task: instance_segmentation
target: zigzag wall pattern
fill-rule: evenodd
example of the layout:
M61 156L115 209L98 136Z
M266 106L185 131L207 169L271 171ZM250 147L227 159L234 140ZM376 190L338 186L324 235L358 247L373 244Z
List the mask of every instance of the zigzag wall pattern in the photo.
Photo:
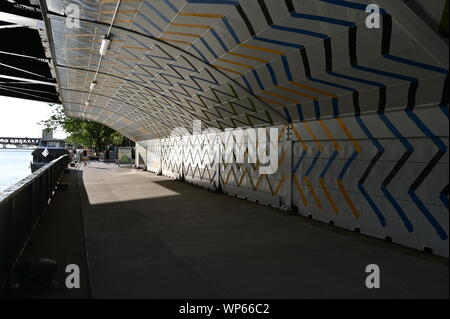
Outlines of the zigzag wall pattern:
M114 22L111 51L100 65L98 83L89 109L84 106L99 58L97 54L98 43L108 27L116 1L103 1L99 4L84 0L78 0L85 7L80 30L65 29L63 17L51 17L57 59L59 82L64 106L68 114L101 122L137 141L146 149L146 166L150 170L186 180L210 188L220 185L223 191L276 206L298 206L300 213L350 229L359 228L362 232L418 248L429 247L439 254L448 255L448 62L438 61L415 37L412 30L405 30L400 21L401 10L390 12L382 8L381 29L365 28L366 5L378 1L312 0L161 0L123 1ZM194 120L202 120L205 126L214 128L276 126L282 131L290 124L292 143L280 136L280 169L275 175L258 175L257 164L234 164L206 165L204 156L217 148L203 137L167 138L173 129L180 126L190 129Z

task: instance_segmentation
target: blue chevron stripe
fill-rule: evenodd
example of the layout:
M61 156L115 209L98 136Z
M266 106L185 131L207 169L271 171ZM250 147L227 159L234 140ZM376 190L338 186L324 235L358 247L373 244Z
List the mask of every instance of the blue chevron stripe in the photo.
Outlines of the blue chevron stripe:
M134 25L132 26L135 26L139 28L139 29L149 36L154 37L156 36L148 30L149 29L142 26L142 25L136 22L132 24Z
M221 38L213 28L211 28L210 31L213 35L224 50L226 52L228 52L229 51L227 47Z
M396 137L402 144L408 152L413 152L414 150L413 146L409 143L407 139L401 135L401 134L398 130L387 117L384 113L379 113L379 116L384 123L388 128Z
M392 195L390 193L386 186L382 185L381 189L403 221L408 231L412 232L414 228L406 215L403 210ZM402 144L406 150L405 154L409 152L412 153L414 149L412 145L408 141L408 140L401 135L401 134L390 121L384 113L380 113L379 116L384 123L388 128L396 137ZM395 174L399 173L397 171Z
M160 32L164 31L155 23L151 20L145 15L141 12L140 13L139 11L138 16L142 18L149 24L154 28ZM137 26L141 29L148 29L138 24L140 23L135 22L132 24Z
M292 172L295 173L296 173L300 166L307 153L306 149L305 151L304 149L298 161L294 167Z
M314 100L313 102L316 118L318 121L321 117L320 108L320 104L318 100Z
M447 194L441 193L439 197L440 199L443 203L446 208L449 209L449 200L446 195Z
M295 28L291 27L287 27L278 25L273 25L270 27L276 30L291 32L299 34L311 36L317 38L324 39L329 38L329 36L325 34L312 31L304 29Z
M265 90L265 89L259 76L259 74L255 71L257 70L252 70L252 74L253 74L261 90Z
M265 38L256 36L252 39L263 42L277 45L299 49L303 48L303 46L301 45L289 42L282 41Z
M328 160L327 163L324 168L320 175L320 178L324 178L326 175L333 162L334 162L337 157L339 153L336 149Z
M200 40L205 47L214 57L216 60L218 57L218 55L216 54L205 40L203 37L201 38L200 39Z
M387 225L386 219L380 210L367 192L364 187L363 184L358 184L358 188L363 196L370 206L375 213L380 223L383 227Z
M296 105L298 114L300 121L304 121L304 116L301 104L298 104Z
M403 210L400 206L395 199L387 189L386 187L382 186L381 185L381 190L391 204L395 209L402 220L406 228L409 232L413 232L414 228L409 219L406 215Z
M448 239L448 235L439 223L419 198L413 190L409 190L408 193L418 207L425 216L430 223L435 229L441 239L442 240L446 240Z
M416 205L435 229L441 239L444 240L448 238L448 235L439 223L434 217L431 212L427 209L425 205L415 193L416 189L410 188L408 193L413 200ZM440 152L445 153L447 152L447 148L440 138L433 133L419 118L412 110L407 110L406 113L421 130L426 136L430 138L439 150ZM434 167L437 163L432 167Z
M384 216L378 207L367 192L363 184L359 183L358 184L358 188L378 218L379 221L382 226L386 226L386 220ZM384 153L384 147L380 144L378 140L374 138L374 137L363 121L360 117L361 116L357 116L355 117L359 125L365 134L369 139L374 144L377 149L377 154L382 153Z
M283 110L287 118L288 122L288 123L292 123L292 118L289 111L287 107L283 107Z
M384 83L376 82L365 79L359 78L352 76L347 75L334 72L328 72L328 74L345 79L351 81L362 83L380 88L385 87Z
M174 13L178 13L179 10L168 0L162 0Z
M170 24L170 20L155 7L153 5L146 1L145 1L142 3L146 6L158 16L165 22L168 24L169 22Z
M226 17L223 17L222 20L227 29L230 33L234 40L236 44L237 45L241 43L241 42L238 36L235 32L233 28Z
M307 176L308 177L312 171L317 162L318 159L321 154L321 153L322 152L318 151L312 161L309 168L307 170L305 174L305 176Z
M349 159L347 160L342 169L340 173L337 178L337 179L342 180L347 172L349 168L353 162L358 156L358 152L354 151L356 152L353 152Z
M242 78L248 90L251 94L254 94L254 92L252 88L245 75L243 75Z
M385 54L384 57L386 58L397 62L406 64L428 70L446 75L449 71L443 68L427 64L415 61L400 57L391 55L392 54Z
M447 152L447 147L444 142L429 129L420 119L414 112L413 110L405 110L406 113L413 121L427 137L431 138L431 139L438 149L443 152Z
M441 110L448 119L449 119L449 109L448 105L441 105L440 108Z
M338 117L340 113L339 114L339 110L338 99L336 98L332 98L333 115L334 117Z
M209 63L208 59L205 56L197 47L195 44L192 44L191 46L199 55L204 62Z
M313 15L294 12L290 14L293 17L303 19L312 20L334 24L349 27L354 27L355 25L354 23L349 21L338 19L322 16Z
M265 64L266 67L269 72L270 75L274 86L278 86L278 82L274 71L270 63Z

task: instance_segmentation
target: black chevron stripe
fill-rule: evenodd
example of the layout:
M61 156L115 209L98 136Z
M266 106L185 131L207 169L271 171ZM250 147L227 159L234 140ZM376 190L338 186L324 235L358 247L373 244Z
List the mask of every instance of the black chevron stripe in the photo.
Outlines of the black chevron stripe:
M358 184L364 184L366 180L369 176L372 170L378 161L384 153L384 151L379 151L371 160L368 166L358 182Z
M258 4L260 7L266 20L268 25L270 26L273 25L273 21L271 17L268 9L264 1L265 0L258 0Z
M445 106L449 104L449 76L447 73L447 75L444 82L442 95L440 103L440 106Z
M249 19L244 11L240 5L237 5L236 8L241 17L245 24L248 30L252 37L256 35L256 34L252 25Z
M447 153L443 151L438 151L433 157L432 159L423 170L416 179L410 186L410 190L416 191L438 163L442 157Z
M396 163L394 167L389 173L385 179L382 183L382 186L387 187L390 183L407 161L412 154L414 152L410 151L406 151L402 156L398 162Z

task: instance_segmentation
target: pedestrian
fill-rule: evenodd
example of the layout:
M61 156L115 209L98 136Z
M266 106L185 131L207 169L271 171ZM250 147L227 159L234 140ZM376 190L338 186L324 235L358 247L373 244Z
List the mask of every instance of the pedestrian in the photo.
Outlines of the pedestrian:
M109 149L106 149L105 152L105 161L107 165L109 165L109 161L110 153Z

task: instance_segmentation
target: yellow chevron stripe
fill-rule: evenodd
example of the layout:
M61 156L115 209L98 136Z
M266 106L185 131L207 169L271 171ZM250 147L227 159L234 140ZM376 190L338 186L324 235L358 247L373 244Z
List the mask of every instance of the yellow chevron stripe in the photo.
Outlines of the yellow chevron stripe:
M64 35L64 37L89 37L97 35L95 34L67 34L69 35Z
M178 43L183 44L191 45L193 43L189 42L180 40L177 40L165 38L159 37L161 38L157 38L163 41L170 42Z
M228 52L229 55L237 56L240 57L252 60L263 63L269 63L269 61L256 57L251 56L234 52Z
M120 14L131 14L136 13L139 11L137 10L117 10L117 13ZM104 11L99 11L98 14L103 14L107 15L114 14L115 11L113 10L108 10Z
M247 169L246 167L242 175L241 176L241 177L237 185L239 188L244 178L247 173Z
M307 89L314 92L320 93L327 96L331 97L335 97L337 96L332 93L315 88L302 84L295 82L289 82L292 84L299 87Z
M286 54L280 51L275 50L263 47L246 44L240 44L239 46L255 50L257 50L261 51L278 55L284 56Z
M350 139L356 151L359 153L361 152L361 148L359 143L353 136L350 131L345 124L341 118L336 118L337 121L339 125L344 132L348 139Z
M304 193L300 185L296 176L294 174L293 178L293 182L295 187L297 191L300 195L300 197L305 207L308 206L308 203Z
M215 14L200 13L186 12L179 12L178 14L179 16L194 17L212 18L223 18L224 16L225 15Z
M101 3L116 3L120 0L101 0ZM121 2L140 2L143 0L121 0Z
M279 89L292 93L302 96L307 97L314 100L316 99L316 97L299 91L297 90L292 89L279 86L278 87ZM298 101L297 103L299 103Z
M214 65L214 67L233 73L240 75L242 75L242 73L229 68L216 65Z
M337 182L338 186L344 197L344 198L352 211L353 215L355 218L359 218L360 216L360 215L351 199L348 194L341 180L338 179Z
M177 27L183 27L194 28L205 29L209 29L212 27L208 25L193 24L177 23L171 22L170 25Z
M280 141L283 134L287 127L287 125L284 125L282 128L281 132L278 134L278 141Z
M273 195L278 195L278 194L281 189L282 185L286 179L286 177L287 176L283 175L280 181L273 192Z
M151 50L151 49L143 47L131 46L122 46L122 48L126 48L138 50Z
M91 50L91 48L64 48L67 50Z
M200 38L201 36L201 35L189 33L180 32L166 31L165 31L161 33L164 33L162 34L175 35L189 37Z
M321 202L314 189L311 183L308 178L308 177L305 176L304 178L306 183L307 183L308 188L312 195L316 203L317 207L321 210L322 210L322 207Z
M266 102L267 102L280 106L285 106L285 105L271 99L265 97L259 96L261 95L256 95L258 98Z
M258 179L256 184L255 185L255 190L259 190L258 189L260 185L260 183L263 177L264 179L265 175L260 175L260 177Z
M339 210L331 195L328 190L326 186L323 178L319 178L319 181L323 189L325 196L332 207L333 210L335 214L339 214Z
M305 150L308 150L309 149L308 145L304 142L300 134L296 128L294 127L296 126L292 126L292 130L298 141L299 140L301 142L302 146Z
M249 69L254 69L254 67L250 65L244 64L237 62L226 59L220 58L216 60L231 64L243 67Z
M297 104L300 103L300 102L287 97L281 95L273 92L268 91L264 91L265 94L268 94L290 102L293 103Z
M116 23L131 23L134 21L131 19L118 19L113 21ZM109 24L112 22L108 20L98 20L97 22L108 24Z
M225 185L229 184L228 183L229 178L232 171L232 169L230 169L224 182Z
M66 57L65 60L88 60L91 58L89 57Z
M332 141L333 145L336 150L337 151L341 151L341 147L340 145L333 136L331 132L324 122L321 120L318 121L320 125L324 131L328 138L328 139Z
M304 122L304 125L311 137L312 137L313 141L317 147L321 152L323 151L323 147L320 142L317 138L315 134L312 130L308 123L309 122Z

